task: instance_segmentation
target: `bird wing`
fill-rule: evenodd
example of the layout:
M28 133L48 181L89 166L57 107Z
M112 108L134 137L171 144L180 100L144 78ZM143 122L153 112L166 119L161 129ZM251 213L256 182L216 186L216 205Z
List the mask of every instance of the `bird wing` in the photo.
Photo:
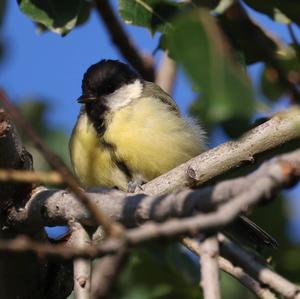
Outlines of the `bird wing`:
M151 97L160 99L163 103L167 104L170 108L172 110L178 114L179 116L180 112L179 109L176 103L171 96L162 89L156 84L152 82L146 81L144 81L143 93L143 97Z

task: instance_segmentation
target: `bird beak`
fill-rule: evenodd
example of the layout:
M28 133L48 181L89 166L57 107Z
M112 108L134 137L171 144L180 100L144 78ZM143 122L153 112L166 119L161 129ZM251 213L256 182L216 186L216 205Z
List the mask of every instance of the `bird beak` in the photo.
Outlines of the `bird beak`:
M77 102L81 104L85 104L95 102L97 98L93 96L85 95L81 95L77 100Z

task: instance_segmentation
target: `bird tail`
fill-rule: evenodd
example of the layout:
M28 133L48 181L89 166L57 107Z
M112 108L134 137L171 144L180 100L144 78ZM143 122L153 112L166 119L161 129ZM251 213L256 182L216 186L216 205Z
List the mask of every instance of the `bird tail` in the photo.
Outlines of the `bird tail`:
M241 243L251 247L255 247L255 249L267 248L276 249L278 246L278 242L274 238L248 218L244 216L240 216L230 225L226 228L225 235L228 235L233 238L241 242Z

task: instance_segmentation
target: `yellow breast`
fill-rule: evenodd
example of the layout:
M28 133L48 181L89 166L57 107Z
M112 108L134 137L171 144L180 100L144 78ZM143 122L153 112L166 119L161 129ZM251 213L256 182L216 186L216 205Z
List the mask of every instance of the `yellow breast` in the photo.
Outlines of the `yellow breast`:
M103 137L105 141L115 146L115 155L119 160L123 161L134 177L142 177L144 181L148 181L186 161L202 152L204 149L203 137L197 127L168 109L168 106L157 99L149 98L144 98L136 101L114 113ZM113 163L112 158L108 150L102 147L92 125L84 113L80 118L73 134L70 145L71 151L71 157L75 171L84 186L88 187L95 186L104 186L109 187L116 186L123 190L127 190L128 178Z
M127 185L127 178L113 163L109 150L101 145L99 138L92 124L89 120L86 114L82 114L78 120L75 128L74 128L70 142L70 155L73 167L76 174L80 180L83 186L87 188L92 187L100 186L112 188L113 187L123 186L125 188Z
M130 169L135 173L140 174L148 181L184 162L203 151L204 146L201 142L200 137L196 129L184 119L169 110L167 105L156 99L148 98L144 98L116 113L104 136L106 140L115 144L117 151L117 156L124 160Z

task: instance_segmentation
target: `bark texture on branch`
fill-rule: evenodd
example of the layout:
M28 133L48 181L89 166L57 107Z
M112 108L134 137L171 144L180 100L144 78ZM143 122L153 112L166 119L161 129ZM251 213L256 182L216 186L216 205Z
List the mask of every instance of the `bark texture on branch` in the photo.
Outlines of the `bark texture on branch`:
M76 299L90 299L91 279L91 260L87 259L80 258L73 260L74 278L74 293ZM89 245L90 245L91 241L88 234L82 226L81 224L77 223L73 223L71 226L72 232L71 239L72 247L77 248L84 248Z
M203 290L204 299L221 299L220 293L219 270L218 264L219 252L219 246L218 241L216 236L210 236L204 240L200 246L201 248L200 264L201 274L201 286Z

